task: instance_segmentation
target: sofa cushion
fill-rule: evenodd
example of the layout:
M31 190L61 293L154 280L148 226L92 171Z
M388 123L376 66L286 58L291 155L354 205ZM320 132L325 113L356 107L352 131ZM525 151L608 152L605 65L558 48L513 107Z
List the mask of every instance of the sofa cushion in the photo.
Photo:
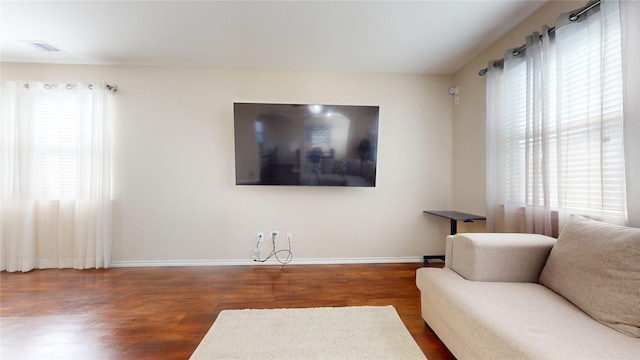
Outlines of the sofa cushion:
M421 309L423 318L458 359L519 359L603 360L618 359L637 359L640 352L640 339L623 334L597 321L556 293L537 283L467 281L450 269L424 267L416 271L416 284L421 292Z
M345 184L345 179L344 175L336 174L318 174L317 176L318 182L320 185L329 186L344 186Z
M349 175L360 175L361 173L361 160L359 159L347 159L346 162L346 174Z
M346 162L343 160L335 160L334 163L333 173L336 174L340 174L344 175L346 171Z
M371 185L364 177L360 176L349 175L345 175L344 177L344 181L346 186L363 187L368 187Z
M321 162L321 173L324 174L331 174L333 173L334 165L334 159L322 159Z
M594 318L602 323L630 336L640 337L640 229L605 223L573 215L563 229L547 260L539 279L540 283L566 298Z

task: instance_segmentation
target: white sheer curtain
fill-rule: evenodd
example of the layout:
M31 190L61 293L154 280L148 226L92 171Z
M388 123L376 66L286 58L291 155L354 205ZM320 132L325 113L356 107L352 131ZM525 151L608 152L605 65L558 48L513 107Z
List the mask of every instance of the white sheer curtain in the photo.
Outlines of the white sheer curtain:
M534 33L526 39L526 49L509 49L503 62L491 62L487 74L487 225L489 231L526 232L556 235L569 215L573 213L585 215L616 223L629 223L625 160L638 162L638 153L624 153L623 87L620 13L617 1L602 1L599 9L591 10L574 22L569 21L570 12L559 17L554 33L543 28L542 35Z
M111 252L111 152L112 136L110 108L111 94L104 83L90 85L85 83L48 85L38 82L4 81L2 85L2 110L0 120L0 270L12 271L27 271L37 268L88 268L109 267Z
M627 179L627 192L628 222L630 226L640 227L640 1L620 1L620 8L622 27L622 45L623 77L625 84L624 110L625 160Z

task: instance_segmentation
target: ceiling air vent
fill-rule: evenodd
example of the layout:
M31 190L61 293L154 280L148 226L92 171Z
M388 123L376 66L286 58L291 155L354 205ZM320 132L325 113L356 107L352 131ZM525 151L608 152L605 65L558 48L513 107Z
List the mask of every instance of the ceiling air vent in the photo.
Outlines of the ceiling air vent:
M52 44L45 41L25 41L26 43L39 50L45 52L61 52L61 49L58 48Z

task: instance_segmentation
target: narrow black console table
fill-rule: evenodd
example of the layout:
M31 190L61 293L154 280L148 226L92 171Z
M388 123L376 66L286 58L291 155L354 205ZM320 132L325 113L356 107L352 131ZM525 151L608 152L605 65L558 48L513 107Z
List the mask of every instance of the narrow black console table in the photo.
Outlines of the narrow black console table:
M448 219L450 220L450 234L453 235L457 233L457 221L472 222L475 220L486 220L486 217L467 213L456 211L441 211L423 210L424 213ZM428 264L429 259L438 259L445 260L445 255L423 255L424 264Z

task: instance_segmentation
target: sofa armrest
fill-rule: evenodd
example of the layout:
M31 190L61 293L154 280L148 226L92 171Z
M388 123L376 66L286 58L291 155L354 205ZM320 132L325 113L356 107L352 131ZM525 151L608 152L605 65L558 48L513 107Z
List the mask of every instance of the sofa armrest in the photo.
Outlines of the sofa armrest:
M537 282L551 249L557 240L548 236L533 234L511 233L461 233L447 238L446 261L445 265L468 280L481 281L526 282Z

